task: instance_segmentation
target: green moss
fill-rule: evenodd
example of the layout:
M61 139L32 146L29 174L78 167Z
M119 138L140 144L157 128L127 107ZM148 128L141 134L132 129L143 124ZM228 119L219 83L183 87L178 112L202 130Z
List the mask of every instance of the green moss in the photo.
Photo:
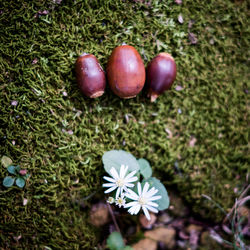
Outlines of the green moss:
M7 155L31 173L31 178L23 191L17 188L6 189L0 185L0 230L1 244L6 247L15 245L24 247L31 244L56 248L92 248L97 245L98 235L87 221L89 204L82 210L77 206L72 206L72 201L86 197L99 189L102 181L103 170L101 160L103 152L113 149L123 149L131 152L137 157L147 158L163 182L168 185L177 184L180 193L192 206L195 212L219 220L223 217L219 210L200 196L205 193L228 210L232 205L236 194L232 191L236 187L241 188L247 172L249 158L247 152L248 135L247 124L248 114L246 93L249 63L248 59L249 29L247 14L247 2L219 1L183 1L183 5L178 5L171 1L156 1L137 3L133 1L99 1L63 1L60 5L47 1L3 1L0 18L1 55L0 68L0 102L1 112L0 149L1 155ZM75 82L74 63L78 55L84 52L94 53L105 68L107 61L112 49L123 42L135 46L144 60L145 64L159 52L165 51L174 54L178 68L178 75L175 85L181 85L185 88L181 91L172 90L160 97L156 103L150 104L144 92L132 100L122 100L114 96L108 88L104 96L96 100L90 100L80 94ZM195 21L189 31L197 35L198 43L192 46L188 39L188 24L191 19ZM189 147L189 142L192 137L198 139L194 147ZM49 14L35 17L39 11L49 10ZM179 25L177 18L181 12L185 22ZM173 137L167 139L166 127L172 131ZM17 244L12 237L21 234L22 237ZM23 197L28 198L29 202L26 207L22 205ZM0 168L1 180L6 174L6 169ZM18 100L18 106L11 106L12 100ZM63 132L62 129L73 131L73 135ZM130 118L128 123L124 122L126 114ZM36 57L39 62L31 64ZM62 96L65 90L69 96Z

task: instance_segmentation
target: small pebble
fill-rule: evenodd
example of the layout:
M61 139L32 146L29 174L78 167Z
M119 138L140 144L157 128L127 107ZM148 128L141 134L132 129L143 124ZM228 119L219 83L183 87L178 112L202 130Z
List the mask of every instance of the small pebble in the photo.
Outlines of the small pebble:
M182 111L179 107L178 112L180 115L182 112Z
M67 92L65 91L63 91L63 96L66 96L64 97L68 96Z

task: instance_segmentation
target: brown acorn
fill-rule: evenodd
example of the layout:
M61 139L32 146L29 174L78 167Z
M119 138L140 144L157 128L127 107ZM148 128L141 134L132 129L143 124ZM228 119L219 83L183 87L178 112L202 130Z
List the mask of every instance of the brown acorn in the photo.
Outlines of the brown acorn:
M109 85L112 91L117 95L122 98L131 98L136 96L142 89L144 85L145 81L145 68L142 60L139 54L135 48L131 46L127 45L122 45L115 48L112 53L109 59L107 69L107 76Z
M80 89L83 94L91 98L95 98L100 96L103 95L106 85L106 81L105 74L102 68L97 59L94 55L85 53L83 54L77 58L75 67L76 75L77 82Z
M172 85L175 80L176 76L176 64L173 57L170 54L166 53L160 53L160 54L153 58L147 67L147 79L148 95L151 99L151 102L154 102L157 98L160 95L165 91L171 88Z

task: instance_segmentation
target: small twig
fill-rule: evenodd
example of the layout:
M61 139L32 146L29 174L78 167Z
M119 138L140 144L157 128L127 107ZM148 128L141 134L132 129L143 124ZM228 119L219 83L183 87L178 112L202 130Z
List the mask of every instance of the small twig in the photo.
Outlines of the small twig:
M239 198L239 200L243 198L250 188L250 183L242 193Z
M224 209L216 202L213 200L212 199L212 198L206 195L202 194L201 196L207 199L213 203L216 207L220 209L220 211L226 215L226 213Z
M242 206L246 201L250 200L250 196L248 196L238 201L238 206Z
M109 203L107 202L108 209L114 223L116 230L117 231L120 233L121 233L120 229L118 225L115 217L112 209Z
M250 183L246 188L241 194L239 197L238 201L236 201L234 205L231 209L229 213L228 213L223 221L223 224L228 220L233 212L236 208L236 207L241 205L245 202L243 198L243 201L242 199L248 191L250 188Z

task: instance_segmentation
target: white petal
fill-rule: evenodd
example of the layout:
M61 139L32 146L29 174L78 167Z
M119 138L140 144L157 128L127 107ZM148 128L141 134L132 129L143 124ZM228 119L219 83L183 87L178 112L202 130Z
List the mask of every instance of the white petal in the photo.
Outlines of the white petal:
M150 220L150 215L146 207L144 206L142 206L143 211L147 219Z
M129 212L132 216L133 214L134 207L132 206L129 210L128 208L128 214Z
M138 204L135 209L134 214L138 214L139 210L140 211L141 206L142 205Z
M132 215L133 215L138 204L137 205L130 207L131 208L127 211Z
M162 198L161 196L152 196L154 197L146 198L150 201L158 200Z
M136 177L132 177L128 179L126 177L125 180L127 182L134 182L138 180L139 179L135 176Z
M123 165L121 165L119 176L120 179L123 179L125 170L125 166Z
M101 185L104 187L109 187L116 186L116 184L114 183L105 183Z
M141 188L141 183L139 182L137 183L138 195L140 196L142 191Z
M147 205L155 207L158 207L158 204L154 202L149 202L151 201L147 202L146 206Z
M110 172L111 176L115 179L119 179L119 176L115 168L113 166L110 170Z
M125 176L127 172L128 168L128 166L126 166L122 165L123 169L123 170L120 171L120 178L123 179L124 179Z
M111 182L116 182L116 180L112 178L105 176L103 178L108 181Z
M150 189L144 196L146 197L150 197L154 195L159 191L153 187L153 188Z
M132 195L128 193L125 193L125 196L130 199L133 200L137 200L137 198L136 198Z
M151 211L151 212L158 213L158 210L156 208L146 205L144 205L147 209Z
M146 182L143 188L142 195L143 197L147 192L149 187L149 183L147 182Z
M134 201L135 202L130 202L126 204L125 205L124 207L126 208L134 206L138 204L138 202Z
M119 186L116 192L116 200L118 198L121 191L121 188Z
M132 177L133 177L136 172L137 171L133 171L127 175L125 179L126 180Z
M116 189L116 186L114 186L110 188L105 191L104 193L108 193L111 192Z
M134 184L128 183L126 183L125 186L130 187L134 187Z
M128 189L128 193L126 194L125 195L131 199L134 200L138 200L139 196L133 191L130 189Z
M130 213L133 215L138 213L140 209L141 206L138 204L130 208Z

